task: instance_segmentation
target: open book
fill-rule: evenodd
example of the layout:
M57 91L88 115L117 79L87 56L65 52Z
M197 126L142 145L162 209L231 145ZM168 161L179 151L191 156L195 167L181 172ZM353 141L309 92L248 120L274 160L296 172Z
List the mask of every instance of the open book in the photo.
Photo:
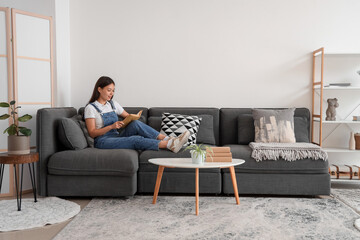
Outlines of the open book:
M141 109L137 114L129 114L123 121L124 125L121 127L124 128L130 123L135 120L137 120L141 117L142 111Z

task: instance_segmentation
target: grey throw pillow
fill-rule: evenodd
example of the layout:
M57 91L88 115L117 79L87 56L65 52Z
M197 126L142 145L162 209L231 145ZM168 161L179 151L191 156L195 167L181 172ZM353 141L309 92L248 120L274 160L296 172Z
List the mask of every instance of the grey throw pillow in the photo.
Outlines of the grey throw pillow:
M276 110L253 109L252 114L254 119L255 133L255 142L273 142L294 143L296 142L294 130L294 114L295 108L289 108L291 109Z
M75 115L74 117L70 118L62 118L59 125L58 130L59 139L62 144L68 149L75 150L80 150L86 148L88 144L78 122L78 117L80 116Z

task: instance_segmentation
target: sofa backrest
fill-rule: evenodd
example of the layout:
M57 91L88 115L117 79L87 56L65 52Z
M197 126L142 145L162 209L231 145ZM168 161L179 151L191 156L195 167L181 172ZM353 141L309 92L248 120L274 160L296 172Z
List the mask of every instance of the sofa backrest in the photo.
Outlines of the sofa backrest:
M45 108L37 110L36 133L37 151L39 154L39 162L37 165L37 174L39 195L43 196L47 195L47 165L49 157L53 154L57 152L62 150L62 146L58 138L58 126L61 118L65 117L69 118L73 116L77 113L76 109L72 107L64 107L60 108Z
M252 141L254 141L255 131L254 126L254 122L252 118L252 108L221 108L220 111L220 145L235 144L248 144ZM294 116L295 135L297 142L310 142L310 111L306 108L296 108ZM241 133L239 137L239 128L241 128ZM274 109L284 109L282 108L271 108ZM239 127L239 120L241 125Z
M205 108L185 107L155 107L149 109L148 124L155 129L159 131L161 123L161 117L163 112L167 112L175 114L194 115L202 117L207 120L212 119L212 126L207 125L206 128L212 127L216 145L219 145L220 140L219 137L219 114L220 112L218 108ZM205 127L205 121L204 124L200 123L200 131L202 127ZM199 132L197 136L199 139ZM207 135L202 137L208 137Z

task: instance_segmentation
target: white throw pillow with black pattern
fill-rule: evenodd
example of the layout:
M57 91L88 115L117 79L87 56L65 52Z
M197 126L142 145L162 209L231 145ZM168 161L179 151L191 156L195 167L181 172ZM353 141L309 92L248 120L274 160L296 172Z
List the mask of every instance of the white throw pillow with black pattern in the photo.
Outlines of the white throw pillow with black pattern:
M190 132L190 136L187 143L183 146L188 146L196 143L196 136L199 130L200 124L202 118L197 116L193 116L178 114L167 113L163 113L162 116L161 130L160 133L167 136L177 137L187 130Z

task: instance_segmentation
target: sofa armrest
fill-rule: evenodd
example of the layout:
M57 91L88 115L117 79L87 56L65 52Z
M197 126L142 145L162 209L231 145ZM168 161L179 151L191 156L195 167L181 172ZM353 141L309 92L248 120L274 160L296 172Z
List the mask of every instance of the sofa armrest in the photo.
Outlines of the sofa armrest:
M47 196L47 174L48 176L47 164L49 157L56 152L61 148L61 146L57 138L57 128L59 123L59 119L63 117L70 117L74 116L77 112L75 108L71 107L63 107L61 108L47 108L39 109L37 112L36 133L37 151L39 154L39 161L37 165L37 183L38 191L39 195L43 196Z

